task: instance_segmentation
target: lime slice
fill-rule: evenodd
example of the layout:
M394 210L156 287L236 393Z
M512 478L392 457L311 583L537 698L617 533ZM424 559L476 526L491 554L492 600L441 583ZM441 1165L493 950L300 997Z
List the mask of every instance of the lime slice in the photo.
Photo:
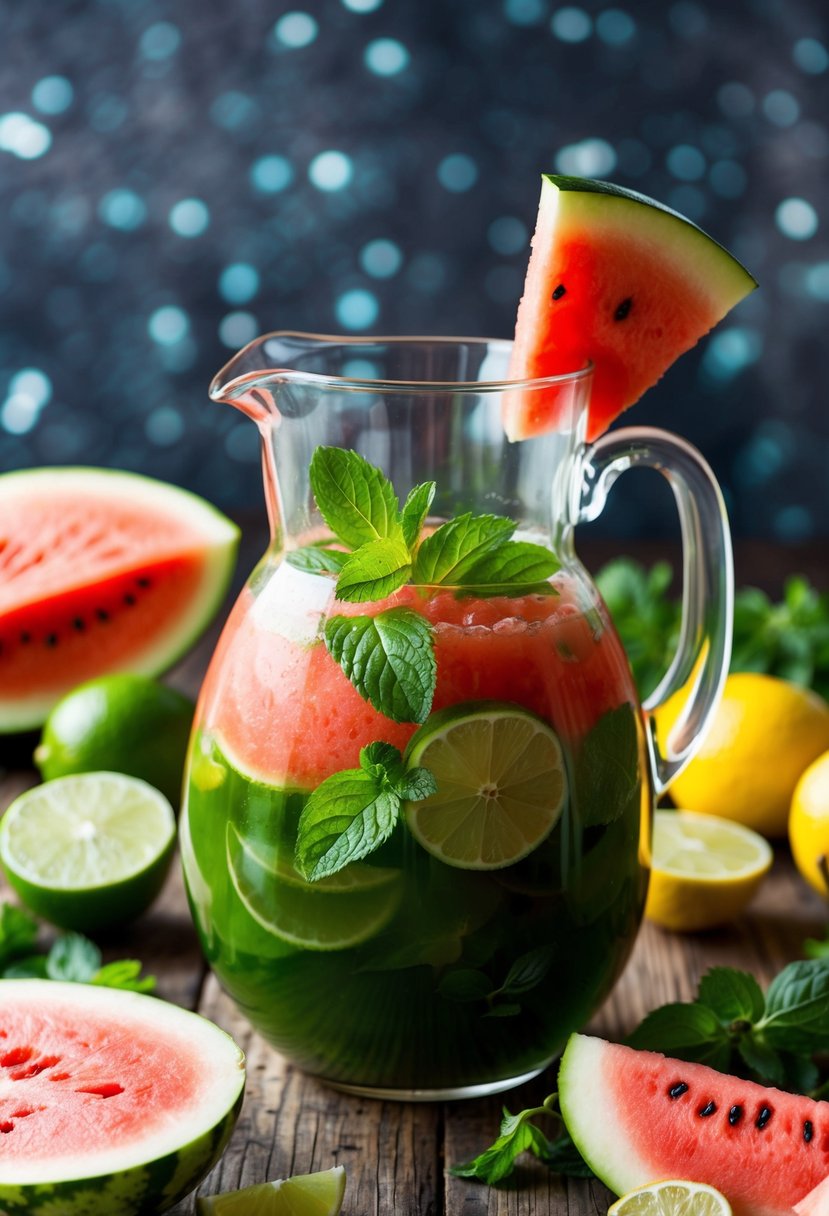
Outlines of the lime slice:
M94 772L61 777L26 791L11 804L0 823L0 861L13 888L33 912L64 928L85 932L127 921L140 914L160 890L172 857L176 832L175 817L168 799L144 781L118 773Z
M616 1201L608 1210L608 1216L731 1216L732 1210L728 1201L719 1191L705 1184L681 1180L667 1180L650 1184L637 1189Z
M420 844L438 859L457 868L485 870L503 868L530 854L549 834L560 816L568 793L562 749L556 734L544 721L512 704L497 702L468 702L434 713L413 736L406 753L409 765L429 768L437 782L437 792L426 800L406 806L408 827Z
M753 830L726 819L684 810L656 812L654 822L652 870L645 915L667 928L679 931L694 931L729 922L744 909L772 864L773 854L768 842Z
M337 873L313 883L307 883L284 857L267 856L241 837L234 825L229 823L227 830L227 857L230 876L237 894L248 913L267 931L282 940L309 950L329 951L353 947L375 936L390 920L399 906L402 894L401 874L398 870L353 863Z
M341 1209L346 1182L345 1171L341 1165L328 1170L304 1175L298 1175L214 1196L199 1198L196 1205L198 1216L337 1216Z

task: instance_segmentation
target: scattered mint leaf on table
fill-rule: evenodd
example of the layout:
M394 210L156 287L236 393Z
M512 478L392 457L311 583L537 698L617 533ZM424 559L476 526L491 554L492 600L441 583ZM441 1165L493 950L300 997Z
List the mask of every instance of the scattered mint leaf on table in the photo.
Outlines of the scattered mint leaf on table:
M762 990L754 977L748 973L725 967L716 967L709 970L702 978L699 985L697 1002L712 1011L723 1025L728 1026L733 1023L742 1022L754 1023L763 1016L766 1004Z
M50 979L85 983L89 983L101 967L102 959L101 953L97 946L88 939L77 933L71 932L58 937L49 952L46 965L47 974Z
M514 1115L504 1108L498 1137L492 1145L470 1161L450 1168L450 1173L458 1177L474 1178L491 1186L512 1174L516 1158L527 1149L543 1159L546 1154L554 1154L555 1147L531 1121L539 1116L552 1115L556 1117L557 1095L552 1093L541 1106L523 1110Z
M295 859L297 868L305 879L312 882L336 873L351 862L361 860L380 846L389 836L397 823L404 799L419 800L433 794L437 788L434 779L427 769L406 770L401 753L390 744L376 743L360 750L361 768L339 771L323 781L308 798L299 820Z
M324 630L325 646L359 693L381 713L395 722L424 722L430 712L436 683L436 665L431 626L425 618L409 609L394 608L373 616L336 616L329 619Z
M774 979L767 990L764 1015L758 1020L756 1028L768 1043L780 1049L806 1055L829 1049L829 959L794 962L787 966Z
M141 976L142 965L138 960L127 959L116 961L102 965L89 982L94 985L144 993L153 992L156 986L156 980L154 976Z
M659 1051L666 1055L703 1064L726 1071L731 1059L731 1043L728 1033L711 1009L697 1002L689 1003L672 1003L658 1008L649 1013L626 1040L628 1046L642 1050Z

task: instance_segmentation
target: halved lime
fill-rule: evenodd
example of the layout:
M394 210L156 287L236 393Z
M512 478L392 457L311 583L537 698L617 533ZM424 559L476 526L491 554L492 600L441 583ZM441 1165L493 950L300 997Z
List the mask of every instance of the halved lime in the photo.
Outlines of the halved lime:
M682 1180L665 1180L641 1187L621 1198L608 1209L608 1216L732 1216L732 1209L726 1198L717 1189L705 1184Z
M421 845L442 862L465 869L498 869L511 865L529 854L545 839L560 818L568 790L562 747L555 732L545 721L512 703L481 701L458 704L431 715L411 739L407 752L408 764L428 768L437 780L437 792L426 800L406 805L406 817L410 830Z
M237 894L248 913L267 931L282 940L306 949L323 951L344 949L355 946L376 935L391 919L398 907L402 896L401 872L354 862L337 873L313 883L306 882L285 857L267 855L241 836L233 824L229 823L227 829L227 857L230 876Z
M214 1196L197 1198L197 1216L337 1216L341 1209L346 1181L344 1166L336 1166L328 1170L269 1182Z
M58 778L24 792L9 807L0 823L0 861L12 887L33 912L64 928L85 932L124 922L140 914L160 890L172 859L176 830L175 817L169 801L160 792L140 779L112 772L91 772Z

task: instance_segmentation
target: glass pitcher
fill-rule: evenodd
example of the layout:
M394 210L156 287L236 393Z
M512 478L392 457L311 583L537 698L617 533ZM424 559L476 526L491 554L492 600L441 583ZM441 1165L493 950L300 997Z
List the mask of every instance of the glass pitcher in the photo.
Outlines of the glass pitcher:
M212 383L211 397L243 410L260 428L271 541L228 618L202 690L192 736L181 831L183 867L194 919L207 958L221 982L258 1030L296 1065L340 1088L383 1098L460 1098L507 1089L543 1070L604 1000L628 959L641 921L648 875L653 800L691 754L719 695L729 659L732 582L729 533L719 489L700 455L680 439L650 428L626 428L584 445L591 369L538 381L508 382L510 343L486 340L346 338L277 333L256 340L234 357ZM597 516L618 473L642 465L660 470L674 490L684 542L684 615L678 651L656 694L641 709L622 646L597 591L573 552L574 525ZM321 503L312 464L334 450L362 456L396 500L378 527L400 536L400 509L408 501L408 571L357 600L343 596L340 575L356 542ZM402 620L432 671L420 705L384 700L355 647L365 633L376 644L383 624ZM346 859L320 876L301 864L301 847L321 804ZM388 789L381 832L372 818L381 802L350 821L354 801L330 802L357 773L358 788ZM685 685L688 702L668 741L657 740L651 710ZM546 418L535 437L510 443L502 419ZM484 537L485 563L462 555L476 527Z

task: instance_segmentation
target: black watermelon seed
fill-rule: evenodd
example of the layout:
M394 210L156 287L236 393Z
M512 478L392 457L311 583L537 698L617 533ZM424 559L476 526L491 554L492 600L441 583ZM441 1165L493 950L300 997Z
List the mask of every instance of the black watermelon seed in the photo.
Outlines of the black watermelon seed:
M96 610L96 616L100 622L105 622L109 620L109 613L105 610L100 608Z
M53 633L49 633L45 638L45 645L50 648L56 647L58 640L57 634Z
M78 632L83 632L86 628L84 620L79 617L73 619L72 625L74 629Z
M21 644L26 645L30 644L32 639L31 634L27 631L23 631L20 635L20 640Z
M762 1130L767 1125L771 1118L773 1113L772 1108L763 1105L760 1110L755 1123L757 1129Z
M131 606L136 603L136 599L134 595L130 593L126 593L123 597L123 601L126 605Z
M624 298L617 307L614 314L614 320L618 322L622 321L628 317L632 307L632 297Z
M700 1117L707 1117L715 1113L717 1108L715 1102L711 1100L697 1112Z
M688 1084L683 1081L681 1081L668 1088L668 1095L673 1099L677 1099L687 1092L689 1088Z
M139 576L136 580L137 585L143 588L147 588L151 586L151 581L148 577L144 576Z
M552 294L552 300L557 301L566 294L566 290L565 286L560 282L553 291Z
M806 1143L811 1143L814 1133L813 1123L809 1120L805 1120L803 1126L803 1138Z
M743 1107L739 1105L734 1105L729 1109L728 1121L731 1126L736 1126L743 1117L744 1111Z

